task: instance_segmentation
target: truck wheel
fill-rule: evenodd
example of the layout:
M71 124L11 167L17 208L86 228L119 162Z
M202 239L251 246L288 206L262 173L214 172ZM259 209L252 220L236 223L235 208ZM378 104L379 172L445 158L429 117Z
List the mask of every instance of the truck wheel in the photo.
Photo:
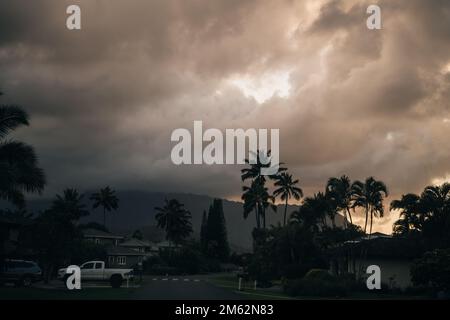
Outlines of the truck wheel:
M26 275L21 278L15 281L15 286L18 287L27 287L31 286L32 280L30 276L29 276Z
M29 276L25 275L21 280L21 285L24 287L30 287L32 283L32 278Z
M113 275L110 280L111 286L114 288L120 288L122 284L122 280L123 280L121 276L122 275Z

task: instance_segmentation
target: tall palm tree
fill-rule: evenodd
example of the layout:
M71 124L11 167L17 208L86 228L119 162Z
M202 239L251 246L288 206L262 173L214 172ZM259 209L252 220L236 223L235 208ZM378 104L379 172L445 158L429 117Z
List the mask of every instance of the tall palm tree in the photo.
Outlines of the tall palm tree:
M244 218L246 219L251 212L255 210L257 228L261 229L261 223L263 228L266 228L266 224L265 213L267 208L270 207L276 212L276 207L274 204L275 198L271 196L261 180L253 180L250 187L246 186L243 187L243 193L241 198L244 202Z
M91 195L90 200L94 201L93 206L94 209L98 208L100 205L103 209L103 218L104 226L106 229L106 212L110 212L113 210L117 210L118 208L119 200L115 194L115 191L113 190L108 186L107 187L100 189L100 191L95 193Z
M8 134L17 128L24 125L29 126L29 117L27 113L18 106L6 105L0 105L0 198L9 201L19 208L23 208L25 204L24 193L41 193L46 183L45 175L42 169L38 167L38 162L37 157L32 147L22 142L13 140L6 140Z
M283 222L283 226L286 226L286 219L288 203L288 200L292 198L298 200L303 197L303 193L302 189L296 186L299 181L298 179L294 180L292 175L286 172L282 172L282 173L276 176L275 179L276 181L274 185L278 188L273 191L273 195L275 198L278 197L285 201L285 206Z
M393 200L390 205L390 210L401 210L400 215L400 219L394 223L393 230L395 234L399 234L404 235L408 234L414 230L421 231L420 215L421 211L420 197L415 194L410 193L402 196L400 200Z
M79 220L81 217L89 215L89 211L86 209L86 205L83 204L83 195L79 193L76 189L70 188L64 190L62 195L56 195L56 198L53 202L50 210L55 213L59 214L71 220Z
M270 157L271 151L269 150L266 155L264 151L257 150L255 155L256 163L250 163L250 159L245 159L245 163L249 165L249 168L245 168L241 170L241 177L242 181L251 180L251 187L245 186L243 188L243 193L241 197L244 202L244 218L247 218L250 212L254 210L256 215L257 228L260 229L262 220L263 229L265 226L265 209L270 206L276 211L276 207L268 201L274 202L274 198L268 194L268 190L265 186L266 180L266 176L261 174L261 169L271 167L270 163L264 165L262 160L265 156ZM286 170L286 168L280 167L277 172L280 173ZM274 179L276 175L272 175L267 177L272 180Z
M372 233L373 219L374 216L378 217L384 217L384 209L383 200L388 194L387 188L385 184L381 181L376 181L373 177L369 177L363 182L359 181L355 181L352 185L354 201L352 205L353 208L360 207L364 208L365 216L365 223L364 232L367 233L367 226L370 219L369 238Z
M344 221L346 229L348 221L347 216L348 215L351 224L353 224L350 209L352 205L353 190L351 184L349 177L344 175L339 178L334 177L329 179L327 183L326 189L326 193L329 197L335 204L338 211L344 212L345 222Z
M191 214L188 210L184 208L184 205L179 202L175 199L169 200L165 199L163 207L154 207L157 212L155 217L157 222L157 226L165 230L166 234L166 238L169 242L169 245L172 241L176 244L180 243L192 233Z

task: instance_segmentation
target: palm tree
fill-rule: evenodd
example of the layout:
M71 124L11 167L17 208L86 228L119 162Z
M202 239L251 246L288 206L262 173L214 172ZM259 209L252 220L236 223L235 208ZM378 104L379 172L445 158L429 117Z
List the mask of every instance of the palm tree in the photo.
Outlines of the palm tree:
M421 200L420 200L427 215L432 217L439 218L445 215L445 210L450 204L450 183L445 183L439 186L427 186L424 190L421 195Z
M10 132L23 125L29 126L29 117L27 113L18 106L2 105L0 108L0 198L9 201L19 208L23 208L25 204L24 193L41 193L46 183L45 175L42 169L38 167L38 162L37 157L32 147L22 142L13 140L5 140Z
M117 210L118 206L119 200L115 194L115 191L113 190L108 186L105 188L100 189L100 191L91 195L90 200L94 201L93 206L94 209L99 208L97 207L102 206L103 210L104 226L106 229L106 212L110 212L113 210Z
M290 218L290 222L294 223L298 223L303 226L316 232L319 231L319 224L321 224L322 228L326 227L326 217L329 213L331 209L331 205L328 199L324 193L319 192L310 197L306 197L300 207L297 211L293 212Z
M410 194L402 195L401 200L393 200L390 205L390 210L401 210L400 215L400 219L394 223L393 230L395 234L405 235L409 233L414 230L421 231L420 215L421 211L420 197L418 195L409 193Z
M364 231L366 234L369 218L370 220L369 238L372 233L373 219L374 216L384 217L384 209L383 200L388 194L387 188L385 184L381 181L376 181L373 177L369 177L363 182L359 181L355 181L352 185L353 194L354 200L352 205L353 209L360 207L364 208L365 216L365 224Z
M62 215L70 220L79 220L81 217L89 215L89 211L86 210L86 206L82 202L84 196L80 194L76 189L70 188L64 190L62 195L56 195L56 198L53 202L50 210L58 214Z
M250 159L245 159L245 161L250 167L241 170L241 177L242 181L251 180L251 187L245 186L243 188L243 193L241 197L244 202L244 218L247 218L250 212L254 210L256 215L257 228L260 229L262 220L263 229L266 225L265 220L265 209L270 206L275 212L277 207L270 203L269 200L274 202L274 198L268 194L268 190L265 186L266 180L266 176L261 174L261 169L265 168L269 168L272 164L263 164L261 160L265 157L270 157L272 151L268 150L267 155L263 151L257 150L255 155L256 159L256 163L250 163ZM279 167L278 173L285 171L286 168ZM272 175L267 177L273 180L276 175Z
M261 219L262 221L262 227L266 228L265 210L270 207L276 212L276 207L274 204L275 198L269 194L268 189L264 185L261 179L254 179L250 187L244 186L243 189L242 199L244 202L244 219L246 219L251 212L255 210L257 229L261 229Z
M264 151L257 150L255 157L256 157L256 163L250 163L250 159L245 159L245 163L249 165L249 168L245 168L241 170L241 178L243 182L249 179L253 181L254 180L260 180L264 184L266 181L266 176L261 174L261 169L266 168L270 168L271 164L263 164L261 160L265 157L270 157L271 153L271 150L268 151L266 156ZM287 169L283 167L279 167L278 174L287 170ZM270 175L269 178L273 180L277 175ZM278 164L282 165L283 163Z
M278 188L273 191L273 195L276 199L279 195L281 199L285 201L285 206L283 222L283 226L286 226L286 219L288 203L288 200L292 197L298 201L303 196L303 192L301 188L296 187L299 181L298 179L294 180L293 179L292 175L285 172L283 172L274 178L276 181L274 185Z
M166 234L166 239L170 242L174 242L176 245L189 236L192 232L191 218L191 214L188 210L184 208L184 205L180 203L175 199L169 200L165 199L163 207L154 207L157 212L155 217L157 222L157 226L165 230Z
M352 205L353 190L352 188L350 179L345 174L339 178L334 177L329 179L327 183L326 189L326 193L329 197L335 204L338 211L344 212L345 222L345 227L347 228L348 219L347 218L347 214L350 219L350 223L353 224L350 209Z

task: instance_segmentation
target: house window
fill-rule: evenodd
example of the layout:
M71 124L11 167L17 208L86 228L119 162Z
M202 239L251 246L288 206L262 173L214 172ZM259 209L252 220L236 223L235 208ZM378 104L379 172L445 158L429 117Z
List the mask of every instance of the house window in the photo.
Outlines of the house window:
M120 265L126 265L126 257L124 256L120 256L118 257L117 258L117 264Z
M100 244L100 239L96 238L95 240L95 244Z
M115 257L114 256L110 256L109 255L108 260L110 266L113 265L114 265L114 259Z

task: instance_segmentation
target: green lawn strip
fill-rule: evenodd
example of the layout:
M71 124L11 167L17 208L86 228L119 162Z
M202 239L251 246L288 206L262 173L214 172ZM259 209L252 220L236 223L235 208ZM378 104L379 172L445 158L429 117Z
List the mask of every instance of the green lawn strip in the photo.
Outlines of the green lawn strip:
M230 289L238 293L241 293L245 295L252 296L257 299L267 298L268 299L296 299L281 292L273 292L266 290L262 289L258 289L254 290L253 287L254 286L253 282L249 282L249 281L241 283L243 290L238 291L238 280L236 277L228 276L221 276L217 277L209 278L207 281L214 285L225 288Z

